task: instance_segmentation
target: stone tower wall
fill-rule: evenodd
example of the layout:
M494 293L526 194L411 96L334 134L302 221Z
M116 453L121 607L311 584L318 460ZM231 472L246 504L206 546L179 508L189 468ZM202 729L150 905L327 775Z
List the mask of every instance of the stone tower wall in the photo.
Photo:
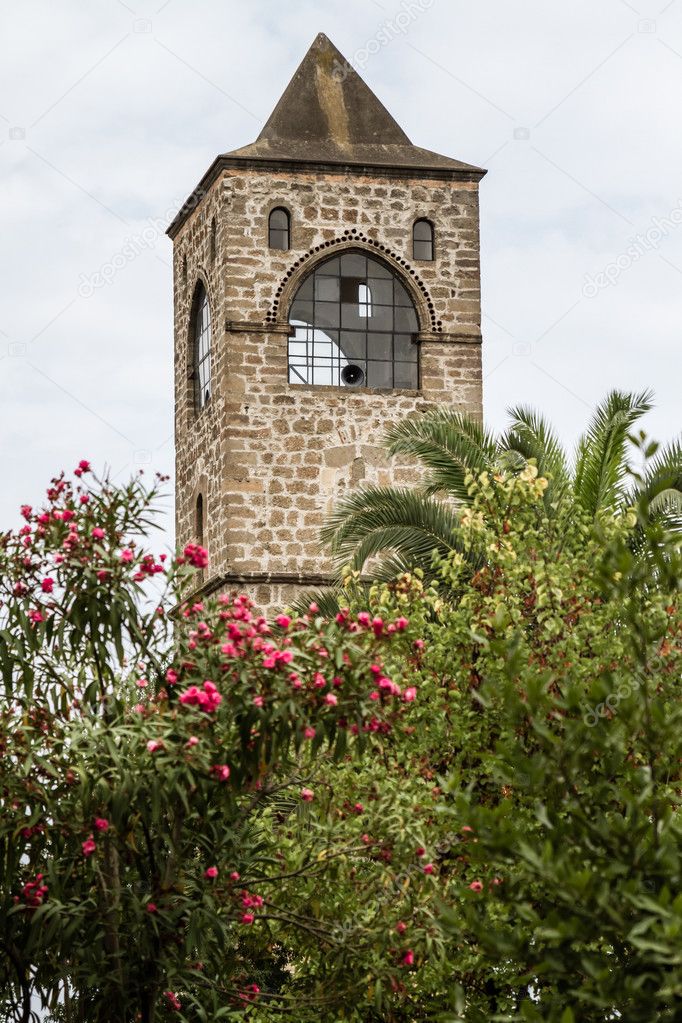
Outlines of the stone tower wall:
M302 584L321 583L332 567L318 549L319 526L335 501L359 483L414 484L414 467L385 457L380 441L386 425L442 404L477 415L482 415L478 187L475 181L405 176L405 172L380 175L235 168L225 168L174 236L176 401L177 543L196 538L195 512L197 493L204 495L205 539L210 555L209 583L246 588L265 607L287 602ZM298 286L319 261L349 248L361 248L385 261L404 276L420 317L420 391L390 391L289 385L287 381L288 307ZM190 325L193 297L199 279L208 290L212 319L212 398L202 411L194 411ZM279 204L288 208L292 219L291 250L285 253L268 249L268 212ZM435 228L435 261L412 261L412 225L420 217L431 219Z

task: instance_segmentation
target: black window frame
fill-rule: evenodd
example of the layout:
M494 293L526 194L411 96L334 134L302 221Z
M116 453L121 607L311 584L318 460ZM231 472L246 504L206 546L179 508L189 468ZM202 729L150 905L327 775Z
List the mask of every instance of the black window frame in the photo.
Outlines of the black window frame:
M435 229L432 221L427 218L418 218L413 225L413 257L414 261L429 262L435 261ZM422 238L417 236L419 231L422 227L427 227L428 237Z
M300 284L290 305L289 321L296 331L288 340L288 381L290 385L329 386L368 390L420 390L420 363L417 339L420 329L417 307L403 275L373 254L360 249L351 249L318 263ZM354 379L348 380L348 367L358 367Z
M283 206L276 206L270 212L268 218L268 245L271 250L278 251L289 251L291 247L291 215L289 210ZM278 215L283 215L285 220L285 225L273 226L273 219Z

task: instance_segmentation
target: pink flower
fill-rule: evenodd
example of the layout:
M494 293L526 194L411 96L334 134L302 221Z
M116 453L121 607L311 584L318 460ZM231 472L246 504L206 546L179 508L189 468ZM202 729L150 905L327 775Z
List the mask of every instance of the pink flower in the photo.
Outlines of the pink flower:
M333 693L329 693L325 695L324 703L330 706L335 706L338 704L338 700L337 696Z
M431 863L427 863L423 868L423 872L428 875L430 875L434 873L434 865Z
M361 612L357 615L357 619L359 626L366 627L370 625L371 618L367 612Z
M54 579L50 577L45 577L41 583L41 588L44 593L49 594L53 592L54 584Z
M483 884L477 880L468 885L469 889L477 893L481 892L483 889Z
M276 617L275 622L280 628L284 629L288 629L291 623L291 618L286 615L282 614Z
M241 923L245 925L249 925L253 924L255 918L254 914L246 912L241 915Z
M165 675L166 682L170 685L176 684L178 680L178 676L175 670L169 668Z
M163 749L164 745L162 741L156 740L149 740L147 743L147 748L148 752L153 753Z
M407 929L407 925L404 922L400 921L396 925L395 929L400 935L404 934Z
M426 851L423 847L418 847L416 851L416 856L420 858L424 856Z
M94 822L95 829L102 832L107 831L109 827L109 821L104 818L96 818Z
M358 802L354 805L354 811L358 814L362 814L364 811L364 807L362 803Z
M85 505L89 503L90 499L89 495L85 494L81 494L79 498L79 502L81 505Z
M319 607L316 602L312 602L309 606L309 612L313 614L314 614L318 613L319 609Z
M188 544L184 549L183 554L185 559L194 567L202 570L208 566L208 553L206 549L199 545L193 544Z
M148 684L148 680L145 679L145 678L141 678L136 681L136 685L137 687L142 689L147 688Z
M372 621L372 627L374 634L378 637L382 635L384 628L384 624L383 619L379 617L375 617Z
M307 726L304 731L304 735L305 739L310 740L314 739L316 734L315 728L311 726Z
M104 529L100 527L94 527L91 532L92 538L97 540L104 539L106 535L106 533Z
M238 881L240 878L240 873L236 871L232 871L230 874L230 879L233 881Z
M408 687L405 691L403 695L403 700L406 702L412 702L416 699L417 693L416 687Z
M44 617L40 610L33 609L28 612L28 617L30 621L34 624L38 624L45 621Z
M121 552L120 558L121 562L126 563L131 563L134 559L134 554L128 547Z
M395 626L398 631L404 631L409 627L409 622L405 617L400 617L395 621Z
M179 696L179 702L184 705L197 706L203 711L207 713L213 713L222 702L222 697L213 682L206 680L201 690L196 686L192 686Z
M21 514L24 519L29 520L31 516L32 512L32 507L29 505L21 505L20 510Z
M420 639L418 639L414 641L413 646L416 650L420 651L424 649L425 645L425 644L424 640Z
M300 796L303 801L310 802L314 799L314 792L310 789L305 787L301 789Z
M406 966L412 966L414 963L414 954L411 949L406 951L402 958L402 964Z
M82 852L85 857L88 857L94 853L97 847L93 839L93 835L91 834L86 841L81 843L82 847Z
M98 581L104 581L108 578L110 574L108 570L98 570L96 574Z
M152 902L148 902L146 906L146 909L148 913L153 914L157 912L158 908L156 904Z
M254 696L252 701L253 705L259 708L262 708L264 704L264 698L259 695Z
M185 745L190 748L196 746L199 742L198 737L194 736L190 736Z
M206 869L203 876L207 879L215 879L218 875L219 872L217 866L211 866Z
M78 468L82 473L86 473L90 471L91 466L88 460L83 459L79 461Z
M166 991L164 994L168 1004L171 1008L177 1011L181 1011L182 1005L177 996L174 992L170 991Z
M229 766L225 765L216 765L212 767L211 772L220 782L225 782L229 779L230 775L230 770Z

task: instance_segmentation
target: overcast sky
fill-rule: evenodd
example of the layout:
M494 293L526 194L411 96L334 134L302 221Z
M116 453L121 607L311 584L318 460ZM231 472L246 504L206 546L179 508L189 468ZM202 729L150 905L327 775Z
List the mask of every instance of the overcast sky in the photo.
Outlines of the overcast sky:
M593 406L609 388L655 388L657 409L648 419L649 432L665 441L679 432L680 346L682 310L682 0L297 0L0 0L0 529L15 522L21 501L37 502L51 473L86 456L122 479L139 466L173 472L171 245L162 228L217 154L254 140L317 32L324 30L353 63L416 144L490 169L481 188L485 415L490 426L502 426L509 404L531 403L553 419L566 442L572 445ZM119 255L130 238L142 252L94 292L89 278ZM384 23L392 22L394 41L382 46Z

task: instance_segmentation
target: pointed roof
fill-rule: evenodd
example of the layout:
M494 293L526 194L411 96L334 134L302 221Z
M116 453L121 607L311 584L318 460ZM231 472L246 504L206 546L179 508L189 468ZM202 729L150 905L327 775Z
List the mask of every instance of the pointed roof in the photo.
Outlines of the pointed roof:
M223 155L239 159L316 163L341 163L346 165L385 166L397 169L424 169L478 172L478 168L414 146L395 120L355 70L325 34L320 33L314 41L255 143Z
M320 33L314 41L255 143L218 156L167 229L167 234L172 238L223 168L249 165L314 171L323 168L339 172L344 168L386 171L408 177L436 177L479 182L485 170L413 145L402 129L346 59L324 34Z

